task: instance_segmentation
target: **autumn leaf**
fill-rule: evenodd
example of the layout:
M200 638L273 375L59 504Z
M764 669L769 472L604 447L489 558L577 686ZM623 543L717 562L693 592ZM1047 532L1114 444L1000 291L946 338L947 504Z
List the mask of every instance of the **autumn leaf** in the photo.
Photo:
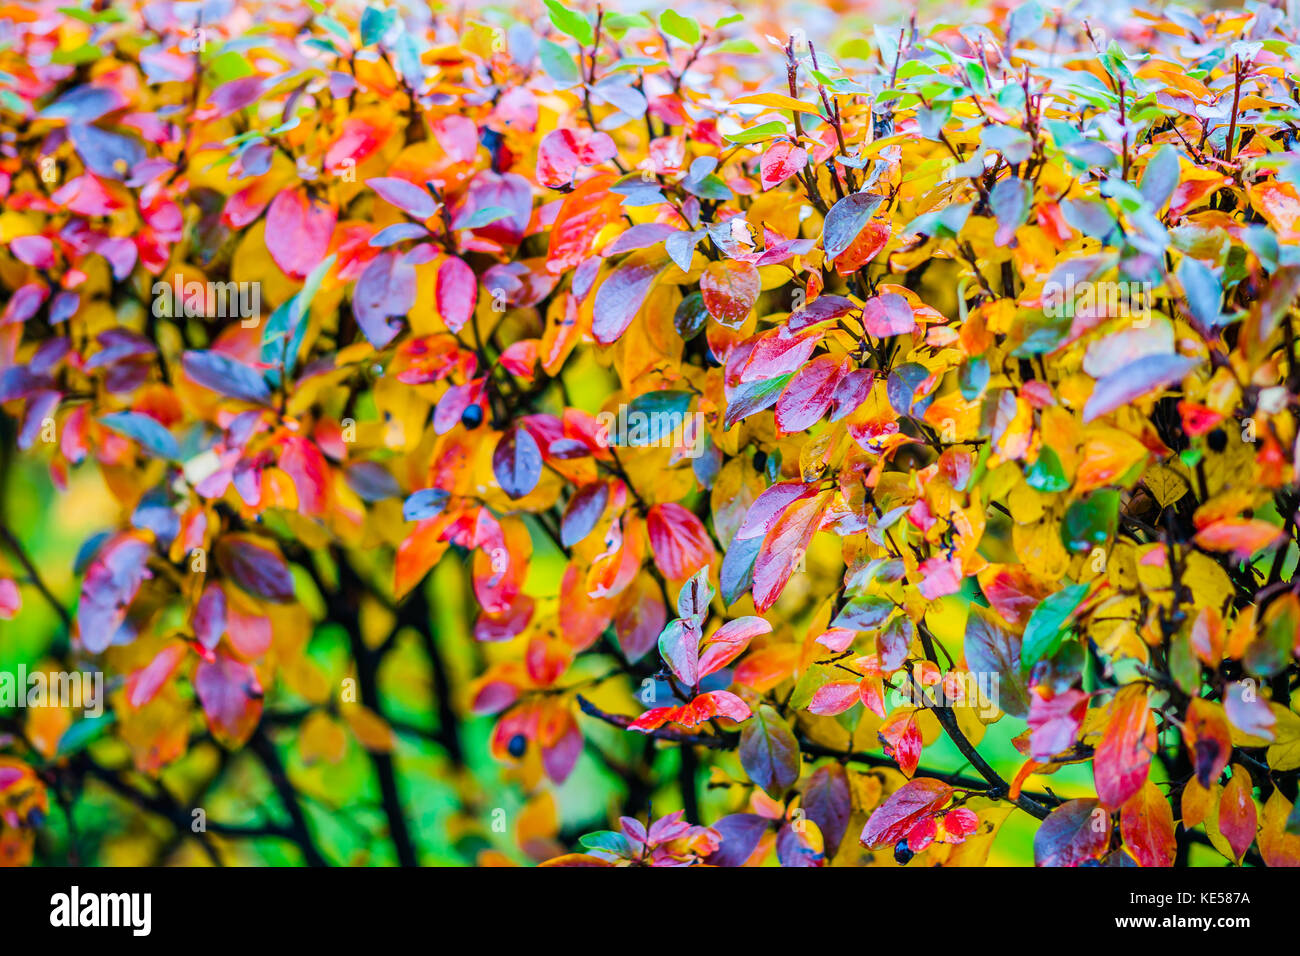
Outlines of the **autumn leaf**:
M338 215L330 204L309 197L304 189L280 191L268 208L266 226L267 248L278 267L292 278L304 278L325 257Z
M798 779L800 768L800 755L798 743L789 727L776 710L769 706L761 706L742 729L738 753L743 767L751 780L773 797L778 797Z
M712 542L700 519L680 505L672 502L652 506L647 514L646 526L656 564L665 577L674 581L684 580L713 560L715 554Z
M1101 858L1110 842L1111 826L1110 817L1095 799L1077 799L1067 801L1052 811L1040 825L1034 836L1034 865L1041 867L1076 867Z
M1145 685L1135 684L1123 688L1116 694L1109 707L1106 728L1094 757L1094 774L1099 798L1104 806L1111 808L1120 807L1141 788L1147 777L1150 764L1156 748L1156 732Z
M1156 785L1149 780L1121 808L1120 831L1125 845L1133 854L1142 867L1172 867L1177 851L1172 810L1168 801Z
M903 785L873 812L862 832L860 842L869 849L892 845L904 838L911 829L922 817L932 814L947 804L953 794L952 786L931 778L917 778Z

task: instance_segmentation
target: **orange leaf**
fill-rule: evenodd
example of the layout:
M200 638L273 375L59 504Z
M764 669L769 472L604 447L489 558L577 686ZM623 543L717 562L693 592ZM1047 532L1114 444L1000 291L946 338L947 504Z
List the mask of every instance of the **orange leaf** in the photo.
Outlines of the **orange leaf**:
M1110 707L1107 728L1094 757L1094 775L1099 798L1107 808L1118 808L1140 790L1148 775L1149 767L1156 745L1156 729L1149 705L1146 685L1125 686L1116 695Z

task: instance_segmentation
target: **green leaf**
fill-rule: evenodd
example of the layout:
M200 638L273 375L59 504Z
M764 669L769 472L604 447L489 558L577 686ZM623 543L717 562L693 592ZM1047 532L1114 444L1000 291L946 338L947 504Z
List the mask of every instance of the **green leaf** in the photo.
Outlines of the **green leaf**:
M843 670L833 671L829 666L814 664L809 667L799 676L787 705L789 710L794 711L806 709L815 694L821 687L835 679L835 674L845 675Z
M1052 448L1044 446L1038 458L1026 474L1027 483L1036 490L1049 493L1055 493L1067 490L1070 484L1065 475L1059 457Z
M513 214L509 209L499 206L487 206L477 210L462 222L458 221L456 225L456 229L477 229L506 218Z
M631 29L647 28L652 26L651 21L643 14L632 14L612 12L606 12L602 21L602 31L618 38Z
M594 30L591 24L583 14L568 8L555 0L546 0L546 5L548 9L551 23L561 32L573 38L582 46L591 46L594 42Z
M658 447L682 427L694 396L690 391L662 390L638 395L628 406L626 416L627 434L611 436L610 445L625 445L631 447Z
M740 144L747 144L766 140L774 136L786 134L787 130L785 123L781 121L772 121L750 129L731 134L726 134L724 138L733 143Z
M1095 548L1104 546L1114 534L1117 526L1120 495L1117 489L1102 489L1094 492L1084 499L1073 501L1067 509L1061 525L1061 537L1067 549L1076 554L1088 552Z
M57 748L57 756L63 757L79 752L100 736L114 723L115 715L110 711L96 717L90 717L73 723L64 733L59 740Z
M580 77L578 67L571 54L563 47L551 40L541 39L539 46L539 58L544 70L555 82L563 87L571 86L579 81Z
M771 379L743 384L735 389L729 400L724 421L724 430L730 429L733 425L745 418L775 404L780 394L793 376L792 372Z
M584 848L609 852L618 855L626 855L630 849L627 838L621 833L606 830L585 834L579 838L579 842Z
M99 46L92 44L84 44L78 47L67 50L57 50L50 56L50 62L59 65L74 65L92 62L105 58L105 53Z
M320 263L306 278L300 291L278 307L268 320L261 346L261 362L273 368L269 375L278 385L278 372L275 368L283 361L284 375L291 375L305 334L310 306L325 276L337 257L332 254Z
M672 10L665 10L660 14L659 23L664 32L688 45L693 46L699 42L701 37L701 30L700 25L695 19L680 14Z
M127 21L127 15L120 9L112 8L96 12L69 6L58 7L58 12L86 23L96 24L101 23L118 23Z
M1044 599L1033 611L1026 626L1021 649L1021 672L1027 674L1038 660L1051 657L1060 646L1068 632L1065 626L1070 617L1088 591L1086 582L1069 586Z
M394 8L385 9L369 6L363 11L360 25L361 41L362 48L379 42L398 20L398 10Z

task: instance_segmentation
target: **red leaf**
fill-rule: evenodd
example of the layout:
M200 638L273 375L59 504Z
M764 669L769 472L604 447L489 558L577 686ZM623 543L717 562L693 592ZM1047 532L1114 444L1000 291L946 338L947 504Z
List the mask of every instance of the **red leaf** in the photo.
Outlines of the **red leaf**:
M232 602L228 609L228 619L227 634L230 645L242 659L250 660L260 657L270 648L273 637L271 622L267 616L242 611L238 603Z
M904 775L910 777L914 774L918 766L923 745L923 741L915 713L895 712L881 727L878 733L884 752L895 759Z
M677 503L663 503L651 507L647 516L647 529L656 564L667 579L674 581L683 581L714 559L715 551L707 532L699 518Z
M887 674L899 669L906 660L915 635L915 629L910 619L903 614L895 617L876 637L876 645L880 669Z
M300 436L290 435L284 441L278 465L293 481L298 497L298 509L302 514L313 516L322 514L326 508L331 477L325 458L315 443Z
M438 209L438 204L425 189L402 178L379 177L366 180L366 184L384 200L413 218L423 222L435 214Z
M890 796L870 817L862 832L860 839L863 845L871 849L897 844L925 816L933 814L948 802L953 793L952 787L941 781L930 778L918 778L907 783Z
M243 745L253 733L260 719L263 706L263 690L253 667L218 651L213 662L204 661L199 664L194 677L194 686L214 738L226 747L237 748Z
M866 300L863 309L863 324L869 334L879 338L910 333L916 329L915 315L906 298L896 293L885 293Z
M833 261L846 251L858 238L870 221L873 214L882 201L882 197L865 193L854 193L838 201L832 208L825 218L823 230L823 247L827 261Z
M820 716L833 716L845 712L860 701L860 682L856 680L847 681L835 681L824 684L815 691L807 708L808 712Z
M701 678L713 673L726 666L745 650L754 637L771 632L771 623L760 617L749 616L740 618L727 622L713 634L705 645L699 659L699 674Z
M1235 861L1239 862L1256 838L1257 826L1257 811L1252 796L1252 783L1248 771L1240 765L1233 765L1231 779L1224 788L1219 803L1218 828L1229 843L1235 855Z
M382 349L400 332L400 326L389 321L390 317L406 315L416 302L416 278L414 266L389 251L377 256L366 265L355 284L352 301L354 315L365 337L375 349Z
M981 589L992 607L1008 624L1018 628L1026 624L1033 611L1050 592L1029 571L1013 565L999 567L986 582L984 573L980 577Z
M752 716L749 708L738 696L725 691L714 691L697 696L690 703L677 707L653 708L628 725L628 729L644 732L656 729L667 723L677 723L686 728L692 728L715 717L723 717L742 722Z
M1238 729L1244 733L1260 737L1270 741L1274 740L1276 735L1274 728L1277 718L1268 705L1267 701L1258 695L1251 681L1238 681L1228 685L1224 693L1224 707L1228 720Z
M335 210L326 203L308 197L304 189L281 191L271 203L267 213L265 240L268 250L277 266L291 278L303 279L326 257L337 216Z
M789 142L783 141L775 144L763 155L760 166L762 189L768 190L798 174L807 164L807 151Z
M807 361L823 336L817 330L795 334L784 328L778 328L757 336L747 354L739 348L736 355L744 361L735 368L728 366L727 385L733 390L737 384L766 381L797 370Z
M1142 787L1147 778L1150 764L1156 745L1155 723L1151 714L1145 685L1129 685L1120 690L1111 704L1107 728L1094 757L1094 774L1097 791L1102 804L1109 808L1119 808Z
M621 196L608 190L616 177L611 174L597 174L586 180L565 198L555 218L550 234L546 265L549 272L556 276L578 266L591 254L593 243L607 224L620 215Z
M1086 715L1089 695L1083 692L1072 688L1050 697L1043 696L1046 688L1036 687L1031 694L1028 723L1031 732L1030 741L1030 755L1035 760L1043 762L1073 746L1077 740L1082 721Z
M746 516L735 536L738 540L765 536L787 508L795 501L801 498L812 497L816 492L817 484L798 481L784 481L772 485L763 491L748 509Z
M473 316L478 299L478 285L475 273L462 259L449 255L439 266L435 294L437 309L447 327L453 332L459 332Z
M867 223L845 251L835 259L835 271L841 275L850 275L875 258L884 248L891 237L891 228L888 221L872 220Z
M739 722L747 720L751 715L750 708L736 695L726 691L714 691L697 696L687 707L694 711L694 723L684 723L684 726L692 727L716 717L720 717Z
M580 165L594 165L616 156L616 146L608 134L583 128L575 129L556 129L544 136L538 146L537 167L537 179L540 184L554 188L567 185L571 182Z
M187 648L184 643L175 642L166 646L143 668L133 673L127 680L126 689L127 698L131 707L140 708L154 698L187 655Z
M766 534L755 561L753 577L753 597L756 608L760 613L770 608L779 597L796 565L805 553L813 534L817 531L833 492L826 491L809 498L799 499L787 508Z
M586 590L586 572L575 563L571 563L566 570L561 582L559 607L558 612L561 632L565 640L577 650L584 650L594 644L610 623L613 613L613 602L608 599L590 597Z
M0 578L0 620L12 620L17 614L21 608L21 596L15 580L8 578Z
M857 311L859 307L850 299L834 295L822 295L807 305L791 314L785 325L785 330L790 333L804 330L814 325L840 318Z
M778 428L787 433L801 432L809 428L822 418L829 409L836 389L847 369L842 362L828 355L820 355L797 373L787 386L776 403L775 417Z

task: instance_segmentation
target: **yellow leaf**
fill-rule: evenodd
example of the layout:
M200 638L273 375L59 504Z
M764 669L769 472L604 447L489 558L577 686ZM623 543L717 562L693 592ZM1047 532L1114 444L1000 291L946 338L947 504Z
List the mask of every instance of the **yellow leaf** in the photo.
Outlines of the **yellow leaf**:
M1293 770L1300 766L1300 716L1279 704L1273 703L1269 706L1278 719L1274 728L1276 741L1268 748L1267 755L1268 764L1274 771L1281 772Z
M363 747L370 751L384 753L393 751L395 744L395 738L392 730L384 720L365 706L358 704L341 707L341 715L347 722Z
M776 109L785 109L812 115L821 115L816 107L784 94L775 92L768 92L745 95L733 101L731 105L758 105Z

